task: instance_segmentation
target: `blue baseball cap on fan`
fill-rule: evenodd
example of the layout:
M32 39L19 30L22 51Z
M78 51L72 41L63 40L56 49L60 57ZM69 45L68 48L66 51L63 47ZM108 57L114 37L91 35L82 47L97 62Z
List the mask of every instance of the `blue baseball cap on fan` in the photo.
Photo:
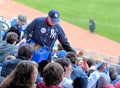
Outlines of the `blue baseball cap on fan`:
M50 10L48 14L50 17L52 22L59 22L60 20L60 15L58 11L56 10Z

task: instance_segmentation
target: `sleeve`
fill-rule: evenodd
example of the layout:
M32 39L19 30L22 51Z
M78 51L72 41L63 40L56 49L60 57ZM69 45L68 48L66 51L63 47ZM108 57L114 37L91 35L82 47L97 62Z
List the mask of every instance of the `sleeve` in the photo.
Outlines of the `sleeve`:
M10 22L11 26L17 25L18 23L17 22L17 18L15 16Z
M100 77L100 72L98 70L94 71L93 73L91 73L89 78L88 79L88 84L87 88L91 88L96 85L97 82Z
M16 55L18 51L18 47L15 45L13 50L11 51L11 55L15 56Z
M37 22L37 18L35 19L26 27L24 31L23 38L27 38L29 35L35 28Z
M58 39L64 49L68 52L72 52L76 53L77 52L73 49L68 41L68 39L63 30L60 26L59 28L60 30L59 34Z

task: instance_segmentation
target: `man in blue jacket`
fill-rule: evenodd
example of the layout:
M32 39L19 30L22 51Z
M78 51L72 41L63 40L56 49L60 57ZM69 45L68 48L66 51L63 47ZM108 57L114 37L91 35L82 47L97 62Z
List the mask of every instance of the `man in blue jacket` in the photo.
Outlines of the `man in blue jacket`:
M58 39L64 49L68 52L70 51L76 53L76 52L70 45L70 43L69 43L67 38L62 28L59 23L60 21L60 15L58 11L56 10L51 10L48 12L48 16L46 17L39 17L34 19L26 28L24 32L24 37L23 35L24 39L21 41L26 42L26 40L30 34L31 32L32 34L31 41L32 39L35 43L36 44L41 45L39 46L44 46L44 45L48 47L51 47L51 49L53 48L53 44L52 47L51 44L52 42L57 40ZM56 37L57 35L57 39Z
M74 52L76 51L72 49L64 32L62 28L59 23L60 21L60 15L58 11L56 10L50 10L47 17L39 17L34 19L26 28L24 32L24 36L23 36L25 40L27 38L31 32L33 32L31 39L35 41L35 43L40 45L41 46L45 45L49 47L50 47L51 44L57 34L58 34L58 38L57 38L63 47L66 51L70 51Z

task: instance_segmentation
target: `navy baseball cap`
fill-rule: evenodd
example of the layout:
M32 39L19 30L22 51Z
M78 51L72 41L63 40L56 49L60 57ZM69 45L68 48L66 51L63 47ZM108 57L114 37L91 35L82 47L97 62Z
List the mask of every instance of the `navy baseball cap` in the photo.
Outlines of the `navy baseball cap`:
M50 17L52 22L59 22L60 20L60 15L58 11L56 10L50 10L48 14Z

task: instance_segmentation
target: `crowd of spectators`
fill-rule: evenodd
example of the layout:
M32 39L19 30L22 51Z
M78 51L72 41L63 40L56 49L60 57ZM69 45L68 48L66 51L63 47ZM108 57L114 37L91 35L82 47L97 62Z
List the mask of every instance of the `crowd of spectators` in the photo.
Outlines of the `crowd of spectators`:
M11 26L10 30L7 31L2 41L0 41L0 88L120 88L120 76L118 67L108 62L103 60L103 58L99 58L102 60L95 60L94 58L87 55L82 51L78 51L77 55L75 50L67 51L66 52L67 46L63 48L61 44L57 43L58 44L56 48L53 48L49 56L49 60L41 71L40 67L42 64L40 65L34 61L33 60L33 51L35 50L35 46L32 45L34 44L22 44L21 46L22 40L21 42L22 38L21 35L23 35L23 31L19 33L18 32L19 29L27 23L27 17L23 15L19 15L15 22L18 22L17 27L14 25Z

